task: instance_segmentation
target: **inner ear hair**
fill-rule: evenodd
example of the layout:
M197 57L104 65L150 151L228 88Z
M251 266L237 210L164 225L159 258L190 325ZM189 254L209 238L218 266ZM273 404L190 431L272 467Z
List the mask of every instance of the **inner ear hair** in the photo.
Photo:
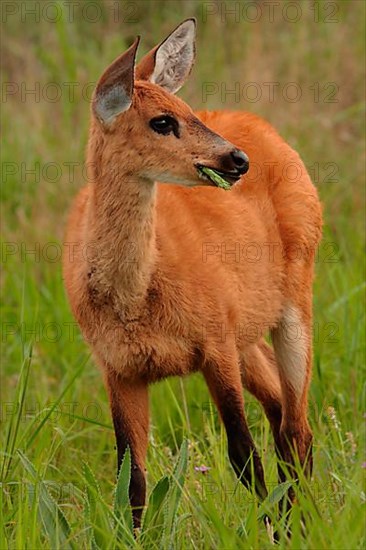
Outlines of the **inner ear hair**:
M180 89L191 72L195 57L195 35L196 23L194 19L188 19L179 25L166 39L157 49L155 53L155 67L150 79L153 82L174 93Z
M97 85L93 101L93 110L98 119L107 124L111 123L117 115L129 109L132 103L134 84L134 69L136 53L140 38L138 36L134 42L127 51L116 59L105 71L101 77Z

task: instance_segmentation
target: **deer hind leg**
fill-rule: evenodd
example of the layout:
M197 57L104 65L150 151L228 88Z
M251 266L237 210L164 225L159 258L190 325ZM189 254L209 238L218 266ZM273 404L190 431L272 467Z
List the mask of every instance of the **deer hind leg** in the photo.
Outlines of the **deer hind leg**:
M219 361L208 361L205 365L203 372L208 387L218 409L226 431L228 444L228 452L231 464L238 478L250 491L254 485L258 497L262 500L267 496L267 491L262 464L249 430L245 416L239 364L236 358L229 360L227 356ZM254 480L252 476L252 470L254 474Z
M252 346L244 352L241 358L241 378L244 388L248 390L261 404L269 421L277 449L280 440L280 430L282 419L282 394L280 378L275 356L273 349L263 339L257 344Z
M114 371L110 370L106 373L106 383L109 395L117 447L117 474L118 474L127 446L129 446L131 453L131 474L129 491L134 527L139 529L146 495L145 462L148 440L149 419L148 406L148 393L147 384L140 382L132 383L120 378Z
M288 305L285 309L280 323L272 332L272 339L280 375L283 400L282 418L278 448L280 456L291 470L293 477L297 478L295 466L297 459L307 475L311 475L312 467L312 433L308 423L307 414L307 398L311 372L312 360L311 337L311 308L301 308L295 305ZM280 467L280 478L285 480L285 474ZM290 491L289 498L293 500L293 491Z

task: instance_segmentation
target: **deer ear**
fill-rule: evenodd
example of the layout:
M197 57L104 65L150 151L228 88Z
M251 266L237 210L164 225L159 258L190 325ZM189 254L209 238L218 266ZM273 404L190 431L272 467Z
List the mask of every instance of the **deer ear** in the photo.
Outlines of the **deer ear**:
M140 37L137 38L127 51L116 59L104 72L98 82L94 93L93 104L93 110L95 114L103 123L110 124L114 120L116 116L125 111L131 106L134 86L134 75L135 59Z
M177 92L182 86L189 75L193 66L195 55L196 20L192 18L184 21L161 43L144 56L136 68L136 78L142 80L148 80L162 87L172 93Z

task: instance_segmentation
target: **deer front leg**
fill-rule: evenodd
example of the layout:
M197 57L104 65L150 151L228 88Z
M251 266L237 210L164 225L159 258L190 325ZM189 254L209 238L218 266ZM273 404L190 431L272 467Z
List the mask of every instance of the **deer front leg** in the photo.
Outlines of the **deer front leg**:
M129 493L134 527L139 529L141 522L141 517L145 501L146 491L145 468L145 461L148 442L149 417L148 406L148 389L146 384L140 381L131 383L122 378L112 370L108 370L106 378L117 446L117 474L118 474L127 446L129 446L131 453L131 475Z
M230 461L235 472L240 481L250 490L254 486L258 497L262 500L268 495L261 460L257 452L246 421L244 410L244 404L240 374L240 370L238 361L227 362L227 358L219 364L211 362L206 365L203 373L212 396L215 402L226 430L228 445L228 452ZM251 477L254 472L254 479Z

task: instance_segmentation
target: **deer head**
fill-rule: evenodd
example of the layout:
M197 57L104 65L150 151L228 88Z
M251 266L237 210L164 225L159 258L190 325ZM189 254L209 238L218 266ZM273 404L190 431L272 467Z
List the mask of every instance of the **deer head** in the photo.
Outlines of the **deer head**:
M195 55L195 20L189 19L182 23L161 43L150 51L135 68L135 61L139 40L139 36L129 49L112 63L103 74L98 83L93 98L92 111L95 122L94 129L105 136L104 142L106 147L113 148L113 156L114 162L120 163L128 173L151 182L158 181L175 183L191 186L213 183L210 179L202 174L202 167L209 167L231 184L237 181L248 169L249 164L247 156L233 145L205 126L194 114L190 107L180 99L173 95L180 89L191 72Z

